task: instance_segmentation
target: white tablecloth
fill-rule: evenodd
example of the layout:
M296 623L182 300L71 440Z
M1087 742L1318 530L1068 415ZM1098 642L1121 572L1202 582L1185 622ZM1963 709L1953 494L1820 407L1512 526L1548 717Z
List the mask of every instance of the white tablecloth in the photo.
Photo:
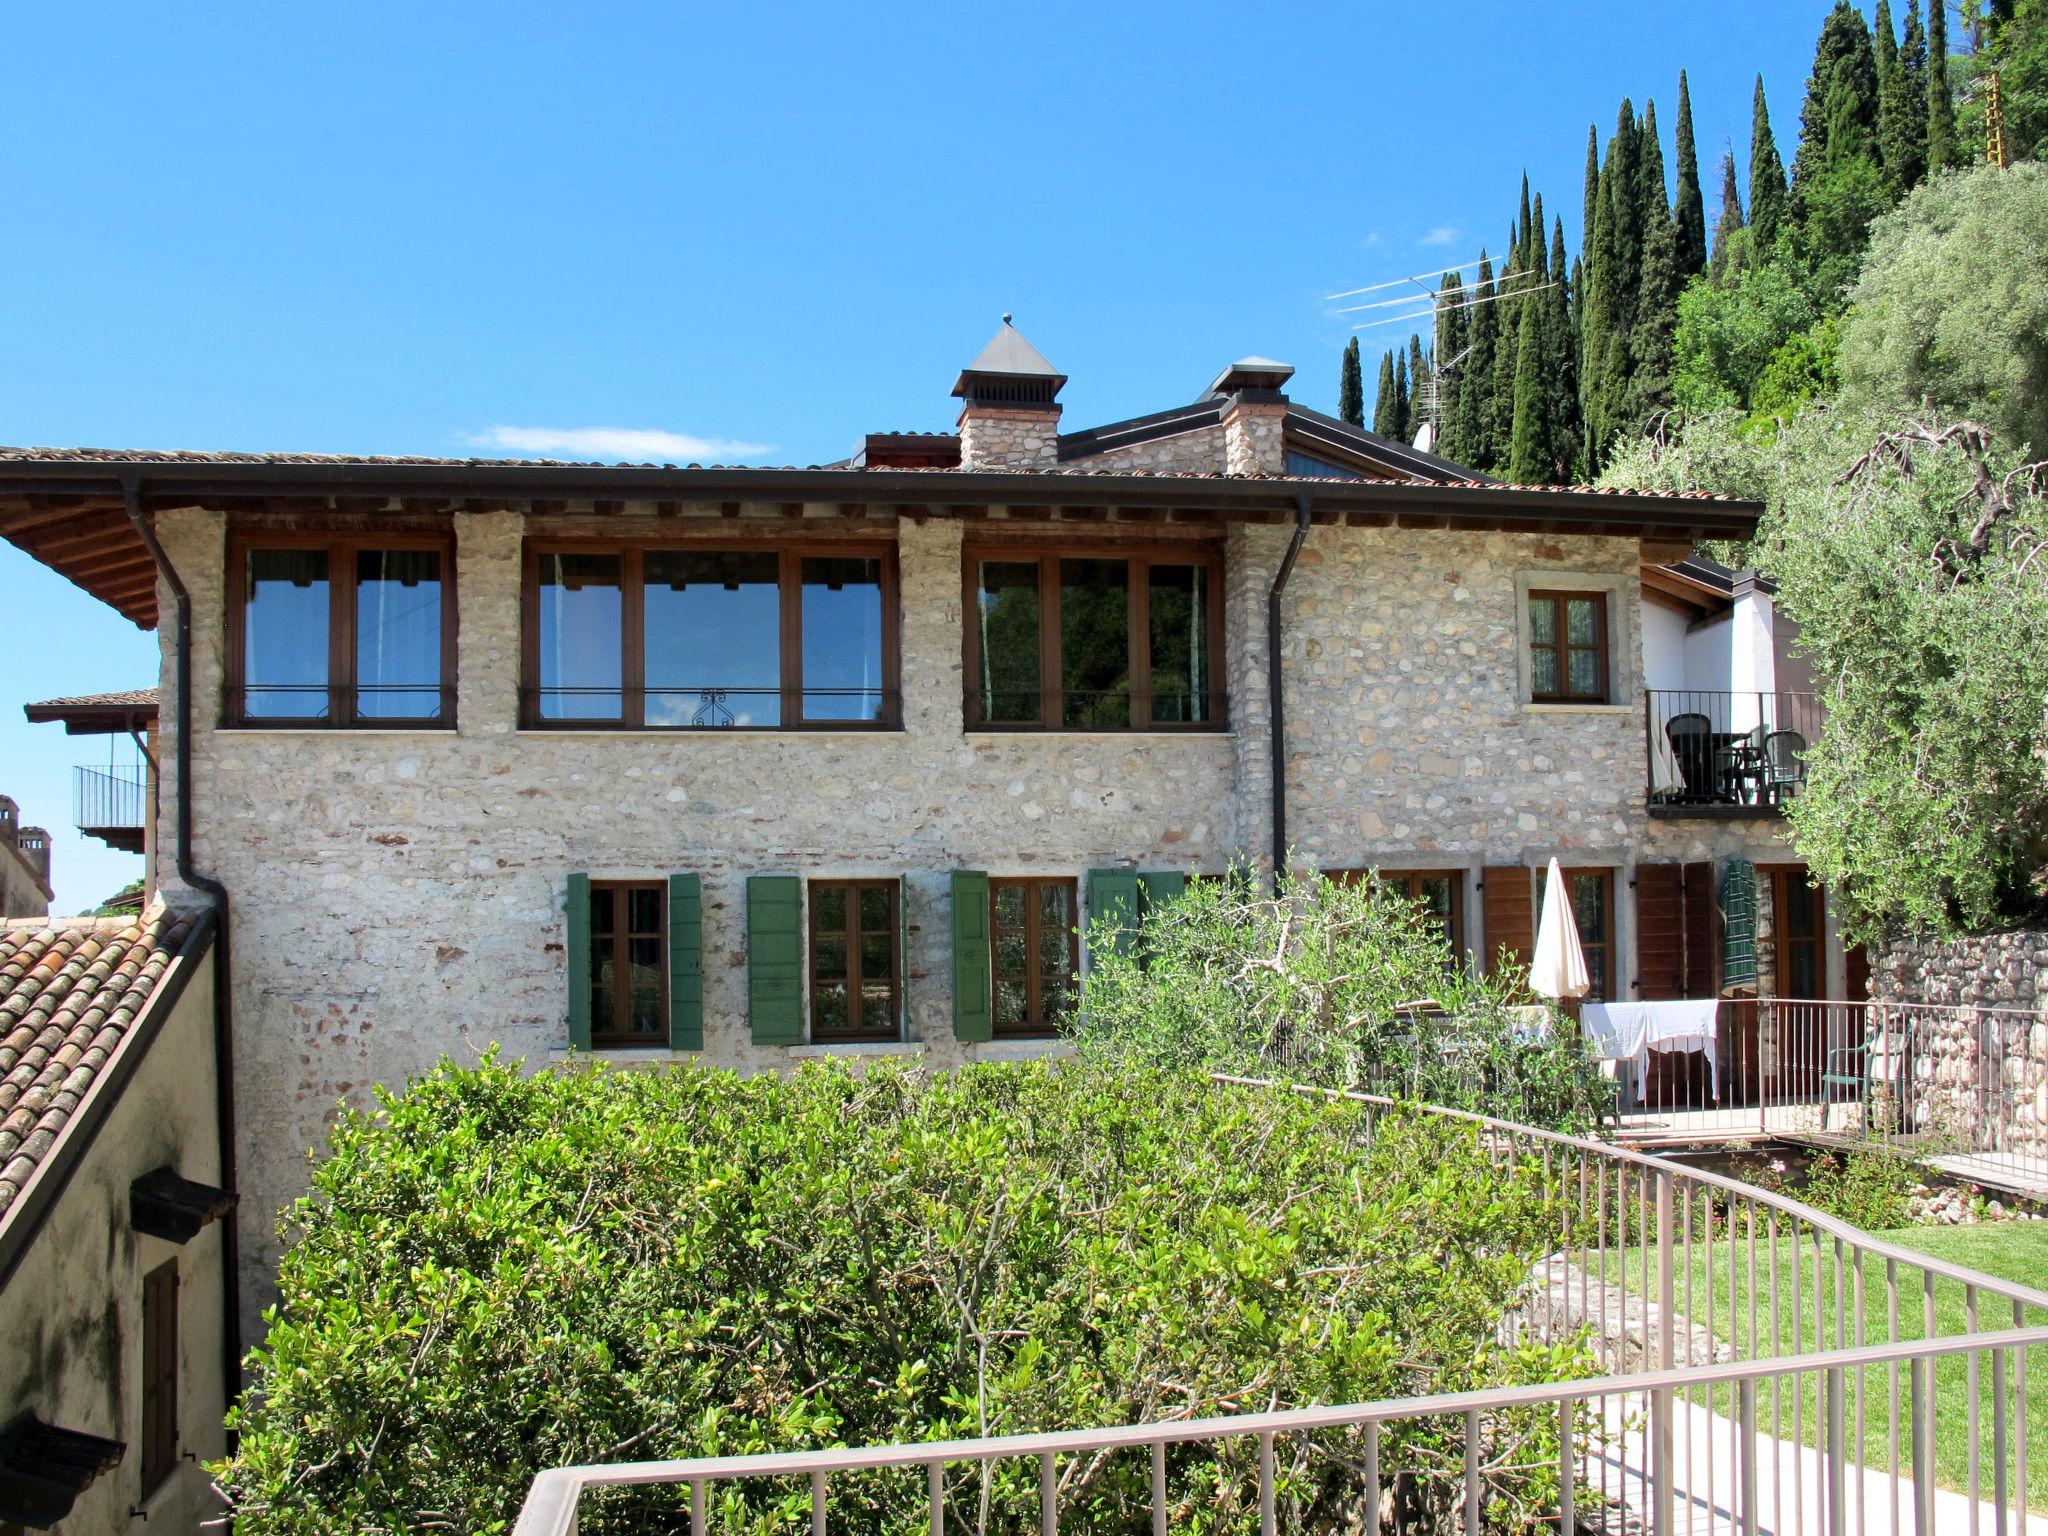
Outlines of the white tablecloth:
M1667 725L1658 721L1652 725L1650 747L1651 785L1653 798L1668 798L1683 794L1687 788L1682 769L1669 735Z
M1646 1091L1648 1051L1675 1052L1703 1051L1707 1056L1714 1094L1718 1099L1718 999L1587 1003L1582 1010L1582 1028L1595 1058L1632 1062L1636 1068L1638 1098Z

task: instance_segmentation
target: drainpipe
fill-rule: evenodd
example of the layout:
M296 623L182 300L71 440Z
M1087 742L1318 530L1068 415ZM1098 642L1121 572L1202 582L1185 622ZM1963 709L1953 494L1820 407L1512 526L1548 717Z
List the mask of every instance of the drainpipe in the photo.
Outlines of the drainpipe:
M1273 837L1273 876L1276 891L1285 875L1288 848L1286 823L1285 720L1281 657L1281 599L1310 527L1312 494L1305 485L1296 491L1297 523L1268 595L1267 630L1271 748L1271 813Z
M210 897L215 910L214 969L214 1043L219 1164L222 1189L236 1191L235 1112L229 892L221 882L196 870L192 858L192 652L190 595L141 508L141 474L124 470L120 478L126 512L173 598L176 689L178 698L175 866L180 880ZM241 1379L238 1213L232 1210L222 1219L223 1380L229 1406L240 1395ZM236 1451L236 1431L227 1429L227 1453Z

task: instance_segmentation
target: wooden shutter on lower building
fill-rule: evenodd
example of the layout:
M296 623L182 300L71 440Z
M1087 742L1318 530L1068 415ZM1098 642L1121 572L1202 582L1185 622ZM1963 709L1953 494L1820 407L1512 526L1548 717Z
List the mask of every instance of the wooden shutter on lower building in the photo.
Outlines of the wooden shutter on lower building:
M144 1276L141 1337L141 1378L142 1441L140 1459L141 1494L145 1500L161 1486L178 1464L178 1265L174 1257Z
M1140 910L1140 880L1136 872L1124 869L1098 869L1087 872L1087 927L1092 935L1098 924L1111 924L1116 931L1106 939L1106 948L1113 953L1130 953Z
M1501 950L1507 950L1509 964L1527 966L1534 949L1534 904L1532 871L1525 866L1486 866L1482 878L1482 915L1486 973L1495 974L1502 966Z
M1143 894L1143 908L1147 910L1176 900L1185 893L1187 881L1186 873L1173 871L1140 872L1139 879Z
M1698 1000L1719 996L1719 963L1721 940L1714 882L1714 864L1710 861L1686 863L1682 868L1685 947L1684 996Z
M697 874L676 874L669 877L668 913L669 973L669 1048L680 1051L701 1051L703 1047L703 963L701 882Z
M954 1031L957 1039L968 1042L986 1042L993 1038L989 876L981 871L953 871L951 881L952 966L954 1003Z
M748 984L750 1029L754 1044L796 1046L803 1042L803 992L805 972L801 922L801 881L795 876L749 876L747 883L748 917Z
M910 977L909 906L910 883L908 875L900 875L898 879L896 975L899 1012L899 1039L908 1042L912 1038L910 1026L911 1014L909 992Z
M1684 867L1676 863L1640 864L1635 869L1637 936L1637 995L1646 1000L1678 999L1687 995L1687 914Z
M565 902L565 936L567 987L567 1027L570 1046L575 1050L591 1049L591 973L590 882L587 874L572 873L567 876Z

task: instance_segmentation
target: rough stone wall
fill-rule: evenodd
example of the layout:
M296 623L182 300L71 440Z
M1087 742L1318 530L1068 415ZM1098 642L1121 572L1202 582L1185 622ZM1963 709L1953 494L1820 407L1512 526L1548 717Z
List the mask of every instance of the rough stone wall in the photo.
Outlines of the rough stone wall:
M1286 407L1278 403L1236 403L1227 411L1223 424L1225 443L1225 471L1231 475L1280 474L1285 470L1284 424Z
M1112 471L1181 471L1222 472L1225 463L1224 432L1220 423L1145 442L1113 448L1068 463L1074 469Z
M2015 932L1947 941L1911 939L1894 942L1872 966L1872 997L1881 1002L1935 1005L1937 1011L1915 1014L1912 1062L1917 1097L1927 1108L1934 1134L1982 1151L2005 1151L2048 1157L2048 932Z
M683 734L518 730L521 518L509 513L462 514L455 519L460 630L457 731L219 730L224 524L216 513L163 514L158 528L195 601L195 859L233 892L245 1297L252 1312L270 1296L276 1211L297 1192L337 1103L495 1044L535 1065L561 1059L566 1045L562 899L570 871L607 879L696 871L704 895L706 1058L749 1071L785 1067L793 1052L753 1046L746 1021L745 876L908 876L907 1004L910 1044L938 1065L1020 1048L960 1045L952 1036L949 879L954 868L1080 876L1095 866L1218 871L1240 850L1265 863L1271 846L1266 597L1291 528L1236 523L1226 532L1224 681L1233 723L1228 734L969 734L963 729L961 523L941 518L899 523L903 731ZM1466 868L1541 861L1554 851L1626 871L1670 826L1645 820L1641 703L1567 712L1526 709L1518 695L1517 573L1633 571L1632 540L1323 527L1312 532L1285 598L1290 838L1308 863ZM172 772L176 710L167 656L161 761ZM1633 678L1640 665L1634 618L1625 615L1617 664ZM746 532L774 536L789 521L748 510ZM814 507L804 520L827 533L844 528L835 507ZM1632 905L1618 880L1623 986Z
M178 1260L178 1418L180 1447L205 1461L224 1454L222 1223L211 1223L184 1246L135 1232L129 1218L129 1187L136 1178L168 1164L198 1183L221 1182L214 1115L212 958L200 958L196 971L0 1294L0 1402L10 1418L17 1411L125 1443L123 1458L84 1490L70 1516L51 1528L58 1536L96 1536L127 1530L186 1536L217 1526L223 1509L200 1462L182 1461L146 1502L141 1496L141 1299L144 1275L171 1258Z
M962 410L958 424L961 447L961 469L973 470L1052 466L1058 462L1059 411L1012 409L973 405Z

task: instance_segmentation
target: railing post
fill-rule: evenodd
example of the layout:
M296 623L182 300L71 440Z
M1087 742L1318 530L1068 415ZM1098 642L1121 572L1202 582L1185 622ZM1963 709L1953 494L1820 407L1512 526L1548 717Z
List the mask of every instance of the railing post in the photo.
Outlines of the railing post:
M1673 1243L1674 1234L1673 1175L1669 1169L1658 1170L1656 1189L1656 1270L1658 1318L1656 1346L1657 1369L1667 1371L1673 1369L1675 1358ZM1654 1388L1652 1396L1654 1495L1654 1528L1658 1536L1671 1536L1674 1516L1674 1432L1675 1393L1670 1386Z
M1468 1410L1465 1416L1464 1482L1464 1525L1466 1536L1481 1536L1483 1525L1483 1499L1480 1476L1480 1416L1478 1410Z
M1931 1407L1929 1385L1933 1362L1928 1356L1913 1358L1910 1365L1909 1408L1911 1423L1911 1443L1914 1528L1915 1536L1932 1536L1933 1464L1931 1441Z
M1843 1368L1834 1365L1825 1370L1826 1413L1825 1526L1831 1536L1845 1536L1846 1503Z
M1736 1512L1742 1536L1759 1536L1756 1400L1756 1378L1745 1378L1738 1385L1738 1472Z

